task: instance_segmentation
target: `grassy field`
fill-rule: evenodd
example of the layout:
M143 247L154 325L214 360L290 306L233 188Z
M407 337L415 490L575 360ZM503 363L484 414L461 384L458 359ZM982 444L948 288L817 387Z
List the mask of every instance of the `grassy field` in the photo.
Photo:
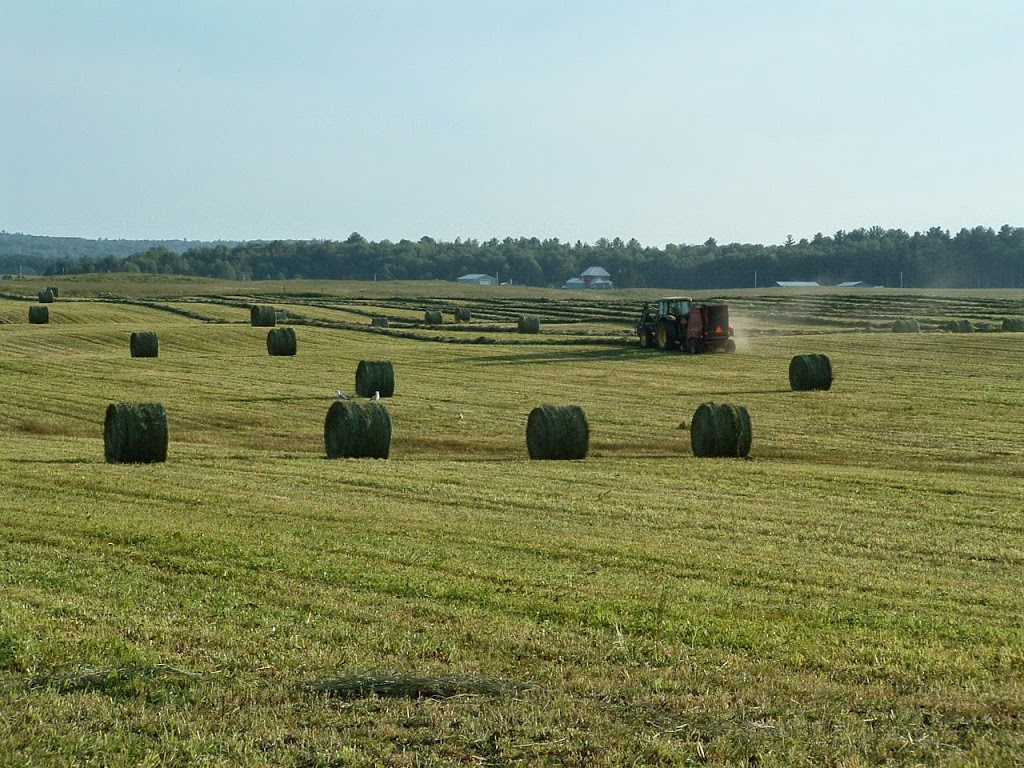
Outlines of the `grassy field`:
M638 349L630 333L633 316L652 291L591 297L554 291L456 288L439 284L250 284L102 276L62 280L48 326L26 323L35 286L18 284L0 299L0 714L0 764L137 766L714 765L1021 765L1024 752L1024 391L1020 385L1024 333L939 333L943 321L962 318L993 332L1003 317L1024 315L1024 292L736 292L730 295L739 353L691 357ZM325 460L322 422L338 388L353 393L355 366L362 359L393 361L397 391L386 403L395 427L390 460ZM171 431L168 462L144 467L103 463L103 418L107 404L122 400L163 402ZM544 402L581 404L590 418L590 455L582 462L530 462L524 428L530 409ZM687 426L698 404L709 400L746 405L754 422L751 461L693 458ZM247 325L253 300L285 308L299 338L296 357L268 357L265 330ZM828 353L837 377L829 392L791 392L787 373L793 354ZM159 358L130 359L128 336L143 329L160 333ZM469 324L425 327L424 308L471 307ZM536 337L514 333L514 317L527 311L543 317ZM919 317L926 334L885 333L894 317ZM394 320L387 333L367 327L378 314Z

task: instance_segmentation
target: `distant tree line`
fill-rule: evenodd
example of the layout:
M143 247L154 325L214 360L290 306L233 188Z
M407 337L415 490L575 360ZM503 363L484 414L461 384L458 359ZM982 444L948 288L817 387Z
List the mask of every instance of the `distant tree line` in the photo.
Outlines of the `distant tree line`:
M192 248L221 244L182 240L159 240L95 239L32 235L0 231L0 274L43 274L55 260L76 260L84 258L95 261L109 257L124 258L151 248L162 247L174 252L182 253ZM223 244L234 245L238 242L225 242Z
M669 244L662 248L642 246L637 240L599 239L593 244L534 238L438 241L431 239L371 242L354 232L346 240L276 241L194 247L178 252L161 245L127 256L61 258L47 264L46 274L93 272L135 272L181 274L246 280L327 279L352 280L453 280L466 273L496 274L500 282L537 286L559 286L592 265L606 268L618 288L724 289L771 285L780 280L818 281L824 285L856 280L886 286L970 288L1024 287L1024 228L1005 225L997 231L986 227L964 228L954 235L937 227L913 234L897 229L863 228L795 241L791 236L781 245L736 244L720 245L712 238L700 245Z

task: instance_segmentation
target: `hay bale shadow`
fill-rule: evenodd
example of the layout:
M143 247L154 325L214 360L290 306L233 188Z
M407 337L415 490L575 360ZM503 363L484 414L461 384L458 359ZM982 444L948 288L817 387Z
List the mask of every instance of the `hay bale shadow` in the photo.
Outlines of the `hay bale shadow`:
M319 682L312 687L315 692L346 700L372 697L416 699L444 699L468 695L500 697L518 688L507 683L484 677L466 676L421 676L405 674L354 674Z

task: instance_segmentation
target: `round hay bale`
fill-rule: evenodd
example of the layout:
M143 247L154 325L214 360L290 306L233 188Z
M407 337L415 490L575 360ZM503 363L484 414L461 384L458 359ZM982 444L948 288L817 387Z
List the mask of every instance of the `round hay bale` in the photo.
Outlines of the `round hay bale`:
M894 321L892 327L892 331L896 333L920 333L920 327L919 322L915 319L907 319L901 318Z
M582 407L575 405L562 406L542 405L533 409L528 416L526 432L527 448L531 459L540 460L573 460L585 458L589 447L589 426L586 414Z
M274 328L268 331L267 340L267 347L269 355L274 356L295 356L297 349L297 342L295 330L290 328Z
M32 324L47 324L49 321L49 311L47 306L34 306L29 307L28 313L29 323Z
M158 357L159 347L158 335L154 332L132 332L130 339L130 350L132 358Z
M44 289L38 293L38 300L40 304L51 303L54 301L54 295L50 289Z
M110 404L107 409L104 425L104 444L105 460L109 463L156 463L166 461L168 442L168 432L166 412L160 403L137 403L121 402Z
M56 300L59 296L59 287L51 286L46 288L53 296Z
M389 458L392 426L387 409L380 402L337 401L332 404L327 413L324 428L325 449L328 458Z
M1002 325L1002 330L1005 332L1024 332L1024 318L1004 318Z
M470 322L472 315L471 310L467 307L455 307L453 311L454 320L457 322Z
M389 326L389 319L386 317L376 317L371 320L371 327L388 328Z
M427 325L441 325L443 322L443 316L441 310L429 310L425 312L424 321Z
M975 329L971 320L967 319L951 320L949 326L949 330L955 333L974 333Z
M253 305L250 309L250 318L251 326L256 327L272 327L276 326L277 315L276 308L270 305Z
M692 453L698 457L746 457L749 453L752 440L752 431L750 418L746 407L729 404L717 404L709 402L699 406L692 417L690 428Z
M789 379L792 390L797 391L820 390L829 390L833 381L833 372L830 358L823 354L805 354L792 357L789 369Z
M532 315L522 315L518 318L517 325L518 333L527 334L535 334L539 333L540 327L540 320L538 316Z
M395 377L392 363L388 361L373 361L363 360L358 363L355 376L355 385L356 393L361 397L371 397L375 391L380 393L380 397L392 397L395 389Z

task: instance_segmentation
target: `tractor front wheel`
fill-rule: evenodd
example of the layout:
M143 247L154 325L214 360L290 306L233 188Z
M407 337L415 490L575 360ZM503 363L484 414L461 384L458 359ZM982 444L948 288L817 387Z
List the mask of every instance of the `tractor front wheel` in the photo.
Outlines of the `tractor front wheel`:
M639 332L639 343L642 348L649 348L653 346L654 340L649 329L643 327Z

